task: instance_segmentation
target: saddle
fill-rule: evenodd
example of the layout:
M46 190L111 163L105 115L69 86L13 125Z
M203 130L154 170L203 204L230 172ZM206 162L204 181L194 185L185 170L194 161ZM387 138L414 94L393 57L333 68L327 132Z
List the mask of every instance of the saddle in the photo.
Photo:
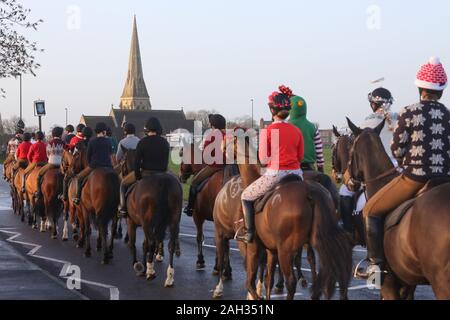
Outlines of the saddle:
M239 175L239 169L237 165L235 164L228 164L230 165L225 165L223 169L218 169L214 174L209 177L205 179L198 185L197 189L197 193L201 192L206 185L215 173L220 172L218 171L223 170L223 181L222 186L223 186L232 178L237 175Z
M254 205L255 211L255 213L259 213L262 212L268 200L272 197L274 193L280 189L283 186L290 183L302 181L301 177L300 176L291 174L284 177L270 190L263 195L263 196L256 200Z
M384 229L385 232L398 225L411 207L413 206L416 199L434 188L447 183L450 183L450 177L444 177L440 178L435 178L427 182L425 186L417 193L416 197L412 199L405 202L390 214L386 217Z

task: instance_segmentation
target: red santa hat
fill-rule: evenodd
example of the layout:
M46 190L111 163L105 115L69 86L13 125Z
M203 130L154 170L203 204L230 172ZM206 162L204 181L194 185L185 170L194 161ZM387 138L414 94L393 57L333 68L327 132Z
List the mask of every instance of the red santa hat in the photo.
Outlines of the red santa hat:
M415 83L417 87L427 89L439 91L443 91L447 86L447 76L445 71L438 57L433 57L429 59L428 63L422 66L417 75Z

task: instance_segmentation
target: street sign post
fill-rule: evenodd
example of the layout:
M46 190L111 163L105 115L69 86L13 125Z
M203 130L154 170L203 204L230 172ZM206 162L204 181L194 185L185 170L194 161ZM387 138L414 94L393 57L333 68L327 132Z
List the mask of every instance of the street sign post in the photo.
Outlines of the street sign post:
M41 100L39 100L34 102L34 112L35 116L37 116L39 120L39 131L42 131L42 116L45 116L46 114L45 105L45 101Z

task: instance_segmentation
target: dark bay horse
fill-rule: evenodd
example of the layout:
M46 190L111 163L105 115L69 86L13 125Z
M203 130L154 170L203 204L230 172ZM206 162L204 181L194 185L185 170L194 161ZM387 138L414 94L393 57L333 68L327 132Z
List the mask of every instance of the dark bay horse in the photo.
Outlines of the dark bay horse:
M205 262L203 252L203 244L204 240L203 227L205 221L213 221L213 212L215 200L219 191L223 188L224 171L220 170L212 175L197 195L193 211L193 220L196 226L197 232L197 238L198 258L196 264L197 270L203 270L205 267ZM204 164L196 164L194 160L195 158L203 159L201 156L201 152L193 142L188 149L188 154L184 153L183 149L179 152L182 159L180 167L180 179L182 183L186 183L190 176L197 174L204 166ZM228 281L232 276L231 264L227 264L224 276ZM218 274L217 263L217 257L213 273L214 274ZM199 153L196 158L195 153Z
M450 299L450 205L449 197L450 191L450 183L445 183L424 191L415 200L412 206L397 225L387 230L384 235L384 249L389 271L381 288L381 295L383 299L396 299L413 298L414 286L424 284L430 284L437 299ZM372 197L380 189L398 175L383 147L379 134L383 127L384 122L374 129L361 129L348 120L351 129L357 137L352 148L349 167L349 173L353 184L365 183L368 197Z
M274 282L274 269L278 261L285 279L288 292L287 299L293 299L295 294L297 281L293 268L294 259L302 247L306 244L311 244L318 254L320 263L319 275L313 285L312 299L319 299L323 293L329 300L334 293L336 281L340 284L341 299L346 299L352 266L352 249L348 238L344 231L338 226L335 206L329 192L316 181L294 181L281 186L276 190L267 202L262 212L256 215L255 220L257 235L255 242L246 246L239 242L239 246L245 258L247 275L246 285L250 299L259 299L255 285L256 276L262 250L267 252L266 298L269 299ZM214 209L214 218L216 229L216 241L219 269L222 273L225 257L224 252L226 248L228 239L233 238L239 227L235 222L242 218L241 197L242 191L249 185L260 177L259 165L248 163L246 158L246 163L238 164L241 175L228 182L218 195ZM243 145L235 141L229 142L234 144L235 155L240 154L247 157L248 151L251 147L248 142ZM219 276L219 283L214 292L214 297L221 297L223 290L222 280Z
M156 272L154 268L154 254L158 244L163 242L167 228L170 234L169 243L169 253L170 257L165 287L172 287L174 284L174 256L179 235L179 227L181 216L183 194L180 182L177 177L170 173L165 173L153 173L148 176L144 176L133 188L130 192L127 198L128 218L127 222L128 226L129 244L132 253L132 257L134 268L138 275L143 275L143 270L147 269L145 273L147 280L153 280L156 276ZM143 259L146 269L142 263L137 262L135 241L136 243L136 230L138 226L142 227L145 237L143 245Z
M332 148L332 167L333 173L332 173L334 180L338 183L342 183L347 172L350 153L354 139L353 135L344 134L340 134L335 126L333 126L333 132L336 138L336 140ZM352 237L354 245L358 245L365 246L365 234L362 214L356 215L352 213L351 217L345 216L345 211L353 210L358 199L355 195L351 204L352 208L348 208L345 202L341 201L340 206L340 214L341 218L344 223L344 227L347 224L352 226Z
M40 218L40 232L44 232L47 230L48 226L45 214L43 203L39 203L36 201L35 194L37 190L37 177L40 169L42 168L43 164L39 164L38 166L31 171L28 175L26 179L25 186L25 200L27 204L29 212L32 218L33 224L33 228L38 229L38 218Z

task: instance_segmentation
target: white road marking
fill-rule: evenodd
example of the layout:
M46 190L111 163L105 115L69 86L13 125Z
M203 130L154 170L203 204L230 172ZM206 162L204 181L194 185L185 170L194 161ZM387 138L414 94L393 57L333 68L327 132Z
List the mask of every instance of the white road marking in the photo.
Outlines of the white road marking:
M14 240L23 234L13 231L9 231L17 228L8 228L0 228L0 232L12 235L12 236L5 240L11 243L19 244L25 246L34 247L26 255L44 260L63 264L64 265L60 272L59 277L64 279L68 279L67 271L73 263L66 261L38 255L35 253L40 250L43 246L37 244ZM110 300L119 300L120 293L118 288L114 286L106 284L91 281L83 279L75 279L82 283L90 285L97 286L107 289L109 289L110 295Z

